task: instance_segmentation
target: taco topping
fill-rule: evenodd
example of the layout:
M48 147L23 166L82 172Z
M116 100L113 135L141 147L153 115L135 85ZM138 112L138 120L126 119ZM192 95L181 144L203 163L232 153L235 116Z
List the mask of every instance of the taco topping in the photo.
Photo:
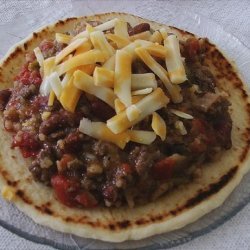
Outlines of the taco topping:
M131 207L147 203L156 199L175 187L196 177L201 165L214 159L214 155L231 148L231 136L232 122L229 112L229 104L226 93L216 88L216 80L206 63L206 39L193 39L182 40L175 34L169 33L167 29L153 30L148 23L142 23L133 27L122 20L116 18L104 23L91 22L78 24L74 30L64 34L55 33L55 40L45 40L26 56L26 61L15 78L13 88L0 91L0 109L3 113L5 129L13 134L12 148L19 148L23 156L32 160L29 169L35 179L53 188L57 199L66 206L90 208L99 206L116 207L127 205Z

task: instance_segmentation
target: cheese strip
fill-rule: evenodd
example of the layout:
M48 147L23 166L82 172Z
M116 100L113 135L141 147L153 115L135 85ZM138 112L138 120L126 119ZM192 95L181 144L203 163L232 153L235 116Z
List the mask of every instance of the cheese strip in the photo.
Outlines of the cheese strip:
M52 73L55 68L55 57L51 57L45 60L44 59L43 65L44 65L43 69L44 73L43 80L40 86L40 94L44 96L48 96L50 94L51 88L50 82L48 80L48 76Z
M126 114L129 121L131 121L135 120L140 116L141 112L140 108L139 110L138 107L136 105L133 105L129 106L126 110Z
M96 139L106 141L111 142L115 144L122 149L126 146L126 144L129 140L129 136L126 132L118 134L114 134L106 125L105 123L101 122L92 122L89 120L85 118L83 118L80 123L79 130L81 132Z
M195 118L191 115L181 111L174 109L169 110L171 111L171 113L175 114L175 115L185 119L191 119Z
M157 135L160 136L161 140L164 141L166 137L166 126L165 122L161 116L155 112L154 111L152 118L152 125L151 123L152 128Z
M34 49L34 53L41 69L43 73L43 70L44 58L42 53L39 47L38 47Z
M157 87L157 82L155 78L155 74L151 73L146 73L142 74L132 74L131 79L131 88L133 91L136 90L148 88L151 88L156 89Z
M80 54L60 64L56 67L56 71L57 71L59 75L61 75L70 70L79 66L84 65L93 64L97 62L104 62L105 60L105 54L102 52L98 50L91 50L81 54Z
M118 97L127 107L131 105L131 71L132 57L126 52L122 50L117 50L116 52L115 65L114 86L114 91L115 93Z
M169 77L172 83L179 84L187 80L187 79L184 66L182 60L180 52L179 42L176 36L174 35L169 35L164 41L164 45L168 52L165 59L166 64L168 71Z
M93 78L94 76L94 84L97 86L109 87L110 88L114 87L114 71L109 70L102 67L96 67L94 71Z
M61 61L68 55L72 53L74 51L80 46L84 43L85 43L89 40L86 38L81 38L83 39L78 39L74 41L71 43L56 55L55 62L57 64Z
M180 92L181 91L180 87L176 85L172 85L169 80L167 75L167 71L158 63L156 62L144 48L136 48L135 51L136 53L147 66L159 77L164 84L168 91L170 95L172 100L174 103L178 103L182 101L183 99Z
M93 77L90 76L84 72L78 70L74 72L74 85L78 88L89 94L93 95L97 97L108 104L109 105L114 108L114 101L116 98L115 94L114 93L111 89L105 87L97 86L94 85L94 81Z
M114 55L108 59L102 66L104 68L108 69L109 70L113 70L114 72L115 68L115 55Z
M176 121L175 123L175 127L181 135L186 135L187 133L187 131L182 121Z
M155 133L151 131L135 130L129 130L125 132L129 135L131 141L142 144L149 145L156 139L156 135Z
M120 49L128 45L129 43L130 45L130 40L123 37L118 36L118 35L113 34L109 33L111 34L106 34L107 39L108 39L115 43L118 48Z
M52 91L51 91L49 96L48 105L49 106L53 106L53 105L55 98L55 93Z
M166 39L168 36L167 30L164 28L162 28L159 30L161 34L163 39Z
M143 89L137 90L131 92L131 93L133 96L138 95L145 95L151 93L153 90L153 88L147 88Z
M125 110L118 114L113 117L107 121L107 125L113 133L117 134L122 132L131 127L142 120L146 117L151 114L155 111L165 106L166 106L169 101L169 99L164 93L161 88L157 88L154 92L148 95L135 104L135 105L141 112L138 118L132 121L130 121L127 117L126 110Z
M59 76L57 72L53 72L48 78L48 80L50 84L53 91L58 99L58 101L62 92L62 87L61 82Z
M133 61L137 56L135 52L135 49L141 46L138 42L138 41L131 43L126 46L120 50L127 52L128 53L129 53L132 58Z
M95 27L93 28L98 31L103 31L108 30L114 28L115 24L119 19L117 18L113 18L115 19L110 20ZM81 38L86 37L88 37L88 32L85 30L74 37L73 40L75 40L81 37Z
M114 34L120 37L127 39L129 39L128 29L128 25L127 22L126 22L122 20L117 20L116 24L115 22L114 30Z
M90 41L87 41L85 42L76 49L74 56L81 54L88 51L92 49L92 45Z
M69 81L73 75L73 71L72 70L67 72L62 80L62 82L61 83L63 89Z
M74 112L77 104L79 100L81 93L81 91L77 88L76 88L74 84L73 76L72 74L70 79L65 86L61 94L60 98L60 102L65 110L69 111L70 112Z
M144 31L144 32L133 35L129 37L130 41L134 41L140 39L145 40L149 40L151 36L151 32L149 31Z
M147 46L146 49L149 53L151 55L155 57L156 57L160 58L165 59L165 58L167 54L167 52L166 48L163 47L165 46L160 45L152 44L154 45Z
M69 44L71 42L72 36L61 33L56 33L55 36L57 42L60 43Z
M104 53L105 53L105 58L107 59L112 56L115 52L114 48L109 44L103 32L101 31L95 31L90 33L90 39L95 49L98 49Z
M117 114L126 109L126 106L117 98L114 103L115 107L116 114ZM134 104L138 102L139 101L145 97L143 96L132 96L132 104Z
M163 42L163 38L161 34L157 29L151 36L149 40L149 41L154 42L156 42L160 44Z

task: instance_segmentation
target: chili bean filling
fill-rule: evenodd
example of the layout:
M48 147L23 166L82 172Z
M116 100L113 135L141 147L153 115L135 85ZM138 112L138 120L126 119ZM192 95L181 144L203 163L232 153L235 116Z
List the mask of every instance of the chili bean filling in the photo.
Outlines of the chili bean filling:
M216 80L204 61L206 54L206 39L201 39L192 38L180 44L182 57L185 57L185 65L188 79L185 83L178 85L182 88L183 102L176 104L170 103L166 108L162 108L159 113L166 123L167 127L167 137L163 142L158 138L150 145L145 145L129 142L123 150L108 142L97 140L79 132L78 128L80 120L84 117L97 121L105 121L116 114L107 104L93 96L82 93L75 112L71 113L65 110L57 100L52 106L48 107L48 97L39 95L39 88L42 81L39 65L33 52L26 55L26 62L14 80L13 88L0 91L0 108L3 113L5 129L13 134L12 148L19 148L24 158L32 158L32 163L29 169L36 181L52 186L58 200L68 206L86 207L105 206L119 206L127 205L131 207L147 203L156 199L177 185L190 181L198 176L202 164L213 160L215 154L232 147L231 136L232 122L228 109L230 104L225 95L220 93L216 87ZM45 59L53 56L63 49L64 45L50 40L45 40L39 45ZM132 27L128 25L129 35L133 35L150 30L150 25L146 23ZM151 72L143 62L138 60L133 63L132 73L144 73ZM137 129L151 129L151 119L146 118L141 122L133 127ZM172 113L171 109L179 110L192 115L194 119L183 119ZM85 29L85 25L79 23L71 33L75 34ZM52 114L45 120L41 119L44 111L48 111ZM183 125L186 131L178 130L179 122ZM158 79L158 85L166 91L160 79ZM164 62L157 59L165 69Z

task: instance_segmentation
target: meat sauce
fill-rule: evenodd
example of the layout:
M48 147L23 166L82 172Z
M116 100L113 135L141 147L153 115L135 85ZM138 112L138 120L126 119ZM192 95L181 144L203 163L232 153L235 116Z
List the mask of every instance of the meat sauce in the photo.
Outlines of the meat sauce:
M195 170L191 171L189 166L200 165L205 162L212 161L215 153L231 148L231 135L232 123L228 108L230 104L225 97L219 96L215 93L216 81L211 72L203 64L205 40L192 38L181 44L181 53L186 59L186 68L188 75L188 80L181 85L184 101L179 104L170 103L167 108L162 108L159 112L167 124L168 134L165 141L157 139L149 146L129 142L123 151L113 144L95 139L81 133L78 130L80 120L84 117L101 121L105 121L114 115L114 110L100 100L92 96L82 94L75 112L71 113L63 109L59 102L55 101L52 107L48 107L48 97L44 97L39 94L39 88L42 81L38 63L33 53L27 54L25 65L20 69L20 73L14 78L14 88L0 91L0 107L3 112L5 130L13 134L12 148L19 148L24 158L31 158L32 163L29 169L35 179L53 188L57 199L67 206L93 208L99 206L114 206L119 207L125 205L134 206L150 202L180 183L193 180ZM40 44L40 48L45 58L53 56L65 46L54 41L46 40ZM141 32L150 30L150 24L144 23L133 28L129 26L129 35L137 34ZM188 120L177 117L170 112L171 108L181 110L194 116L193 120ZM132 68L133 73L151 72L141 61L135 61ZM185 135L180 134L174 125L177 120L182 121L187 131ZM138 129L150 128L150 119L146 119L137 125ZM44 111L52 112L50 116L46 121L41 118ZM169 183L169 188L161 192L163 183ZM161 82L158 78L158 85L162 86Z

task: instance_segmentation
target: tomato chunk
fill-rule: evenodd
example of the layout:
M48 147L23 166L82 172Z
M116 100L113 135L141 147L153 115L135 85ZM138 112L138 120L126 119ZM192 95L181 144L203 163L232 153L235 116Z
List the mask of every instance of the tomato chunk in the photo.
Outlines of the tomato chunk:
M96 207L98 203L94 196L88 192L86 191L84 191L82 192L75 197L77 198L75 198L78 203L87 208L91 208Z
M27 85L31 84L40 85L42 81L41 76L39 72L40 71L35 70L31 71L28 69L28 65L27 64L23 66L20 72L15 79L23 84Z
M159 161L154 165L152 171L153 169L153 175L155 179L161 180L165 180L169 179L172 175L174 167L176 163L176 161L172 158L174 157L167 157Z
M62 175L56 175L51 178L51 183L53 188L54 188L56 196L59 201L65 205L69 206L73 206L77 205L77 203L74 199L76 195L76 192L78 187L77 183L74 182L68 179Z

